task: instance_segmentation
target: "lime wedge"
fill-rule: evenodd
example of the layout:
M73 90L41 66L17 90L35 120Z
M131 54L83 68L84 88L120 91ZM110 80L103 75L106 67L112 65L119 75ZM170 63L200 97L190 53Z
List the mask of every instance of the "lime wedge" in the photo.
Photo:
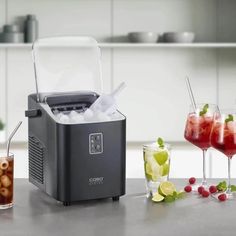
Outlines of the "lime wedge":
M159 194L161 194L163 196L172 195L174 191L176 191L175 185L171 182L167 181L160 183L158 190Z
M164 200L164 197L157 192L157 194L156 192L152 198L152 201L156 202L160 202Z
M159 165L161 165L165 164L165 163L168 159L168 155L167 151L159 151L161 152L157 152L153 154L154 157L156 161Z
M151 177L153 173L152 170L151 165L147 162L145 164L145 170L146 174L151 175Z
M169 164L165 163L162 167L162 174L160 175L165 176L169 174Z

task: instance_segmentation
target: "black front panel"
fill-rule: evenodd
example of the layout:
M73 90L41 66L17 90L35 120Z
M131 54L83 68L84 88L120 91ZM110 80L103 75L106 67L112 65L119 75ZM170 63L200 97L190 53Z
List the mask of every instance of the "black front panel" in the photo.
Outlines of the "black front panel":
M66 165L66 170L64 170L62 175L66 177L66 182L62 183L66 186L62 189L69 191L66 197L69 201L73 201L120 196L125 193L125 154L126 150L125 124L125 120L121 121L105 122L93 124L73 125L67 126L66 133L66 149L60 152L65 154L61 158L65 159L61 163L61 168ZM94 144L94 149L92 148L92 144Z

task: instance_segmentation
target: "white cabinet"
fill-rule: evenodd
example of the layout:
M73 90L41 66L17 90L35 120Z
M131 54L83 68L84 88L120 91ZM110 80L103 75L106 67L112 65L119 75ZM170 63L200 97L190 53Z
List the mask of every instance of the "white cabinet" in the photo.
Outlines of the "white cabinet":
M200 0L196 1L184 0L148 0L144 1L138 0L127 1L123 0L78 0L58 1L54 0L29 2L28 0L0 0L0 24L22 20L22 16L30 13L36 14L39 21L39 37L59 35L92 35L102 42L112 39L119 42L127 40L126 34L131 31L153 31L161 33L168 31L194 31L196 35L196 41L204 44L186 45L142 45L126 44L122 45L102 44L102 61L104 85L104 91L108 92L122 81L127 82L127 87L120 96L120 109L127 117L127 140L131 142L142 142L154 140L160 135L168 141L183 141L183 135L186 116L188 110L189 100L184 79L187 74L190 78L197 102L219 103L220 106L236 105L236 99L234 92L234 80L236 60L236 44L228 44L236 41L236 31L233 23L236 16L236 0ZM27 97L30 92L35 92L33 69L31 61L30 47L20 46L14 48L11 44L7 49L0 50L0 99L0 116L7 117L8 130L12 130L19 119L24 119L24 125L15 140L20 141L26 141L27 135L27 121L24 117L24 111L27 106ZM216 43L222 41L222 45ZM54 11L56 5L57 11Z
M127 117L127 140L134 141L156 140L158 135L169 141L182 141L186 116L188 111L189 101L188 93L186 88L185 79L186 74L191 77L197 101L204 102L215 103L217 98L216 95L217 82L216 77L216 64L215 51L202 49L197 50L193 49L186 50L180 49L117 49L114 53L114 79L116 87L122 81L127 82L127 87L124 92L120 95L120 106L121 110Z
M111 4L111 0L99 0L101 1L93 0L50 0L44 1L38 0L34 1L22 0L8 0L8 21L15 21L17 16L23 16L27 14L36 14L37 18L39 22L39 33L40 37L46 37L60 35L90 35L99 39L103 39L110 36L111 13L110 12Z
M236 49L232 49L224 50L220 49L218 53L219 53L219 103L220 107L225 108L235 108L236 106L236 90L235 92L236 84Z
M26 141L28 137L27 130L27 120L24 116L24 112L27 108L27 98L29 94L35 92L35 86L33 68L31 56L31 50L13 49L8 49L7 64L7 69L8 73L7 78L7 114L8 128L8 132L11 132L20 120L24 121L21 128L14 138L14 141Z
M5 124L6 120L6 92L5 94L6 87L5 81L6 75L6 68L5 57L6 57L4 49L0 49L0 118ZM5 19L5 2L4 0L0 0L0 30L2 25ZM4 133L0 131L0 143L5 141L5 131Z
M195 1L189 0L148 0L143 1L139 0L134 0L130 1L124 0L114 0L114 36L126 35L129 31L152 31L160 33L172 31L182 32L180 31L194 31L196 34L196 41L201 42L211 42L216 40L217 22L217 10L218 0L199 0Z
M6 124L6 79L5 81L6 67L5 58L6 56L5 51L4 49L0 49L0 118L3 123ZM5 141L5 136L6 132L4 131L0 131L0 143ZM6 130L6 127L5 128Z

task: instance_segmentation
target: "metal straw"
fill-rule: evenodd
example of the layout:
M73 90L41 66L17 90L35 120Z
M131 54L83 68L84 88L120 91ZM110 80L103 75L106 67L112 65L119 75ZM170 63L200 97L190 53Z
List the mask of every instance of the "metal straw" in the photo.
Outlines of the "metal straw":
M22 123L22 121L20 121L17 125L16 127L13 131L9 137L7 141L7 158L9 156L9 152L11 141L11 140L19 128Z
M189 94L190 99L193 107L196 112L196 110L197 108L194 96L192 90L190 83L189 77L187 75L186 77L186 81L187 87Z

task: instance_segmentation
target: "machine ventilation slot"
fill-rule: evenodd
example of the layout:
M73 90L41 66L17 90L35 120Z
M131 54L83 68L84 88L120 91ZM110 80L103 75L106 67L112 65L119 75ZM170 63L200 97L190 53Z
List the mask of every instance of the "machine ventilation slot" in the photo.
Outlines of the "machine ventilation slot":
M44 183L44 176L43 172L44 166L44 150L42 144L34 137L30 136L29 139L29 174L33 179L42 184Z

